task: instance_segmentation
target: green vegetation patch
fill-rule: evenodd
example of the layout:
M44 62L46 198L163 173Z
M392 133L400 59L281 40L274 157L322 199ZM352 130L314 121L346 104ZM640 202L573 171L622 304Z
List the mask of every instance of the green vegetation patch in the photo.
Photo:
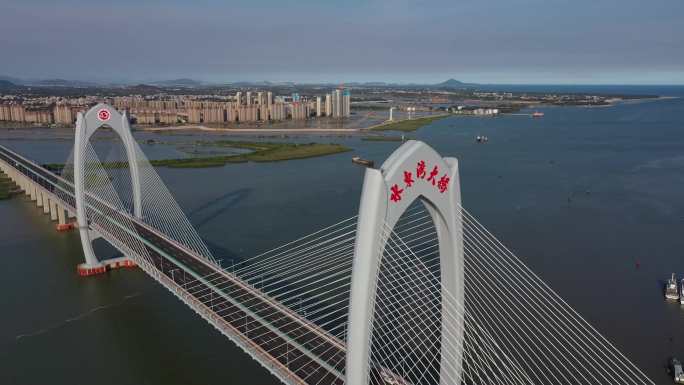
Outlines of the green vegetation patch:
M366 141L390 142L400 142L404 140L408 140L411 138L403 138L399 136L386 136L382 135L380 136L365 136L361 138L361 140Z
M252 150L252 152L234 155L221 155L206 157L160 160L151 161L152 165L159 166L181 168L212 167L222 166L228 163L238 163L251 161L256 162L272 162L315 157L345 152L352 150L345 146L338 144L306 143L307 144L285 143L257 142L236 141L224 140L223 141L207 142L197 142L196 145L201 145L215 147L226 147Z
M316 157L351 151L348 147L338 144L308 143L304 144L288 143L254 142L224 140L220 141L196 141L193 146L223 147L245 149L251 150L251 152L243 154L219 155L200 157L173 159L150 160L151 164L158 167L181 168L194 168L219 167L228 163L261 162L273 162ZM127 162L111 162L102 164L106 168L128 168ZM61 169L65 165L57 164L49 164L44 166L54 169Z
M411 119L407 119L395 122L391 122L375 126L371 128L371 130L382 131L398 131L409 132L414 131L426 125L449 116L446 114L444 115L430 116L418 118Z

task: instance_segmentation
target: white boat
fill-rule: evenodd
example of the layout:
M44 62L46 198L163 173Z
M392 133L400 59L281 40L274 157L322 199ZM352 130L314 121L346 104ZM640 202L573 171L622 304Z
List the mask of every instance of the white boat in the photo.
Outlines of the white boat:
M684 293L684 278L679 282L681 282L680 287L680 293ZM684 305L684 295L680 295L680 304Z
M672 273L672 275L667 284L665 290L665 297L668 299L675 300L679 300L680 298L678 290L678 287L674 273Z

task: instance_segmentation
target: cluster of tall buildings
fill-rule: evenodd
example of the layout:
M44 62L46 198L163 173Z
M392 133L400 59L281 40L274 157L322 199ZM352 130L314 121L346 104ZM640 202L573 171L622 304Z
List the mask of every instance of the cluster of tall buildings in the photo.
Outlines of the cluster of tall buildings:
M59 97L40 97L29 99L21 99L8 96L0 99L0 121L6 121L26 123L47 124L59 124L70 125L74 123L78 112L87 110L91 106L98 102L98 98L94 96L89 96L67 99Z
M130 96L107 98L103 100L121 111L127 111L138 124L183 124L281 121L286 119L301 120L318 117L346 118L350 116L350 93L348 89L336 89L324 96L304 97L296 93L289 96L274 96L271 91L238 91L232 96L220 96L216 95L200 96L187 95L179 96L158 96L152 97ZM19 122L69 125L74 123L78 112L86 109L98 101L90 97L70 99L59 98L39 101L26 102L14 100L6 101L0 100L0 121L14 121Z

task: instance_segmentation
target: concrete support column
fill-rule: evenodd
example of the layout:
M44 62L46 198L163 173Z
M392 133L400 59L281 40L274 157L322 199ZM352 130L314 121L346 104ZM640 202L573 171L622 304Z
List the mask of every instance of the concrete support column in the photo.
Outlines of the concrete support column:
M37 193L35 185L32 181L29 181L29 185L30 195L32 201L36 201L37 199Z
M65 225L66 223L66 211L64 207L60 205L57 205L56 211L57 213L58 224L61 225Z
M41 190L37 188L38 187L34 185L36 198L36 203L37 207L43 207L43 195Z
M43 200L43 210L44 214L46 214L50 213L50 203L51 203L47 192L42 192Z
M49 208L50 216L51 220L53 221L57 220L57 215L58 217L57 210L57 204L54 200L50 200Z

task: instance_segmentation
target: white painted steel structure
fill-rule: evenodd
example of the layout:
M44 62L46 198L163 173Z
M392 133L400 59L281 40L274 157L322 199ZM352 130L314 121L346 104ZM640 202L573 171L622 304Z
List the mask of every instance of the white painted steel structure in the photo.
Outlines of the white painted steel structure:
M392 154L379 169L366 169L359 212L353 266L347 342L346 385L366 385L369 381L368 365L370 349L371 324L378 271L387 239L381 235L384 228L392 229L410 205L416 200L422 201L434 221L439 240L442 288L450 293L463 304L463 248L462 225L459 207L461 203L458 162L455 158L442 158L431 148L422 142L408 141ZM443 354L443 361L447 357L459 357L463 354L458 348L462 343L462 325L455 327L458 333L442 333L442 338L452 339L442 344L455 349L451 354ZM442 371L451 369L452 373L441 373L441 385L447 385L446 379L460 378L460 365L455 366L441 365ZM442 192L436 185L436 180L444 176L450 179ZM392 200L392 189L396 186L403 190L399 200ZM416 171L422 161L425 168L422 178ZM434 183L427 180L429 172L437 169L437 174L433 176ZM405 182L406 172L412 174L410 186Z
M101 265L94 253L92 245L93 235L90 229L86 212L84 178L85 180L85 154L90 139L97 130L104 126L109 127L120 136L126 152L130 172L133 200L134 216L140 219L142 210L140 173L138 160L136 156L136 144L131 132L128 117L107 104L98 104L85 113L79 112L77 116L73 156L74 170L74 185L77 221L85 259L84 268L93 268Z

